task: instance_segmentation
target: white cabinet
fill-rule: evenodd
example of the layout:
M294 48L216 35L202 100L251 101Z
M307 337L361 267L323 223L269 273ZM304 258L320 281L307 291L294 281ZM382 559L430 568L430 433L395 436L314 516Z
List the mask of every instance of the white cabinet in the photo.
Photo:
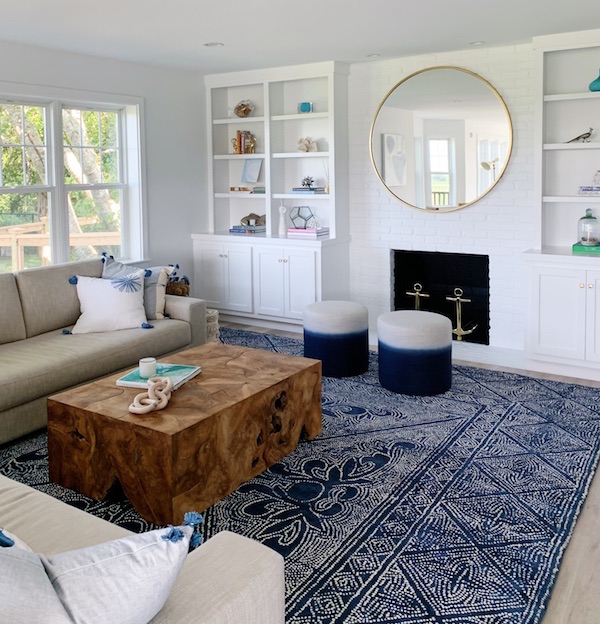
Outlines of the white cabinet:
M252 312L252 256L250 248L243 245L210 243L203 245L194 244L194 275L195 287L210 307L235 312Z
M550 361L571 361L594 366L600 363L600 270L589 270L581 265L581 258L571 262L566 257L564 262L545 262L538 261L530 267L530 285L531 291L529 353L533 358L537 356Z
M314 250L298 248L286 249L286 248L255 246L254 251L254 286L255 310L257 314L301 320L305 306L317 300L316 254Z

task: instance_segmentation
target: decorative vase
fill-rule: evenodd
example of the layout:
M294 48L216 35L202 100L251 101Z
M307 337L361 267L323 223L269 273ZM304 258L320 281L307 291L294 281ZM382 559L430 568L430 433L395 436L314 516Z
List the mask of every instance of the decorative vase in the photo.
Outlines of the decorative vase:
M589 90L593 92L597 92L600 91L600 73L599 71L599 76L593 81L589 84Z
M287 230L286 225L285 214L287 209L283 204L279 208L280 217L279 220L278 235L282 238L287 237Z

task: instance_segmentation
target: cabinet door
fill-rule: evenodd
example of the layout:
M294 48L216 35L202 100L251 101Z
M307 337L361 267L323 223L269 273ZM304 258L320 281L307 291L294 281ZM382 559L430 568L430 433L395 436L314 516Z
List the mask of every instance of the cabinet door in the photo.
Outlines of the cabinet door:
M532 271L533 311L531 348L534 353L574 359L585 359L586 286L586 271L574 268L539 267L533 266Z
M600 362L600 271L588 271L586 285L587 296L586 335L586 359L589 361Z
M287 318L302 319L305 306L317 300L317 289L315 252L311 250L288 250L285 255L284 267L285 275L284 285L285 307L285 314Z
M227 310L245 312L252 312L252 250L249 246L225 246L223 256L224 263L223 298L221 308Z
M197 264L198 273L197 277L198 283L198 296L206 301L208 307L221 308L225 298L224 290L223 286L224 282L224 254L222 245L207 245L199 248L197 254L195 248L195 261Z
M281 248L255 247L254 293L255 297L255 311L257 314L284 317L284 253Z

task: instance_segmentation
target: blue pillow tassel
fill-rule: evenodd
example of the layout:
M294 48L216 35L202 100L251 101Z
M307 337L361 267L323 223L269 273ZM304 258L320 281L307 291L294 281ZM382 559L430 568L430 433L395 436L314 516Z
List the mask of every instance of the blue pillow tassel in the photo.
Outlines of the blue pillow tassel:
M200 532L200 528L203 522L203 517L200 513L196 512L188 512L184 514L183 526L191 526L194 530L190 542L190 551L195 549L202 544L203 538Z
M144 329L150 329L155 327L152 324L145 322L140 326Z
M107 258L114 259L114 256L110 255L109 257L106 252L102 252L101 256L103 257L101 259L104 264Z
M10 547L14 546L14 541L3 533L1 528L0 531L0 547Z
M169 531L165 534L161 536L164 541L169 541L173 543L176 543L180 541L184 538L184 534L182 530L171 525L169 525Z
M72 331L68 329L63 329L62 332L63 335L72 335Z
M68 281L69 281L70 284L75 285L78 283L78 280L76 275L74 275L70 277Z

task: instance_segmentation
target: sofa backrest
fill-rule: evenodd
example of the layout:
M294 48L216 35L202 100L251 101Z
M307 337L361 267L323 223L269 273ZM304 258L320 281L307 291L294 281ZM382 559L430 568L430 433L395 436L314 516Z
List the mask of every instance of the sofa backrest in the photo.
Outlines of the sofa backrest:
M73 325L77 320L80 314L80 308L76 285L69 283L69 278L74 275L79 275L93 277L102 277L102 259L95 259L71 263L55 265L20 271L14 274L20 297L27 338L47 332Z
M11 272L4 274L0 274L0 344L3 344L19 340L25 339L26 333L22 309L15 277Z

